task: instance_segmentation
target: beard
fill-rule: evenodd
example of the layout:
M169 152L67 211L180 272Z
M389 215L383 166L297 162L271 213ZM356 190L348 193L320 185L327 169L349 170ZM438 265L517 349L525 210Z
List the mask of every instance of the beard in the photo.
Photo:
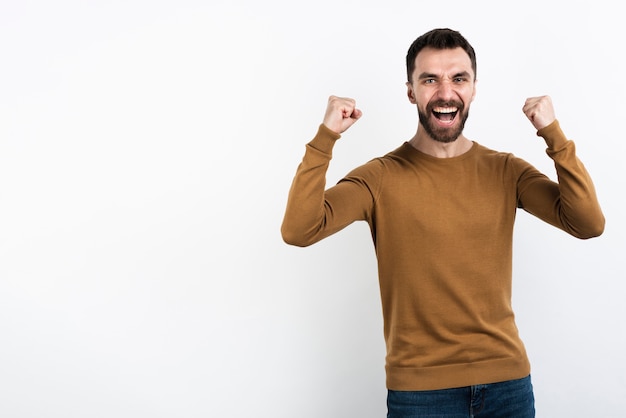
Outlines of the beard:
M447 143L453 142L462 134L465 123L469 115L469 108L466 112L464 105L460 102L450 102L438 101L427 104L426 112L421 111L418 105L418 114L420 123L431 138L438 142ZM435 118L433 111L434 107L455 107L458 109L456 117L459 117L459 122L456 127L444 128L437 126L433 123L431 118Z

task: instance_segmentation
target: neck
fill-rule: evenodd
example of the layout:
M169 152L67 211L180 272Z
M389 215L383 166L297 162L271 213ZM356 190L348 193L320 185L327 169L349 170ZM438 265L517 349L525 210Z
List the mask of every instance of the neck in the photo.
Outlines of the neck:
M470 150L473 144L474 143L463 135L461 135L454 141L446 143L434 140L434 139L424 132L418 129L417 133L407 142L419 151L437 158L452 158L463 154Z

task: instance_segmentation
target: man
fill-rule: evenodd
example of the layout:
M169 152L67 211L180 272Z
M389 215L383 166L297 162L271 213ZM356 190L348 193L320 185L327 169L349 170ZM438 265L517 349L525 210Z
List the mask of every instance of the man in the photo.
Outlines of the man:
M527 162L508 153L493 151L465 137L462 130L476 92L476 59L474 49L458 31L437 28L417 38L407 52L407 95L419 114L416 134L394 151L354 169L337 184L325 191L325 178L335 140L362 116L353 99L330 96L323 122L309 144L291 186L281 231L285 243L308 247L359 219L369 223L377 257L387 352L386 361L388 417L416 416L533 417L535 413L529 361L516 327L511 304L513 228L517 207L580 239L599 236L604 230L604 219L591 178L576 155L574 143L563 135L549 96L528 98L522 110L547 144L547 154L554 162L559 183L552 181Z

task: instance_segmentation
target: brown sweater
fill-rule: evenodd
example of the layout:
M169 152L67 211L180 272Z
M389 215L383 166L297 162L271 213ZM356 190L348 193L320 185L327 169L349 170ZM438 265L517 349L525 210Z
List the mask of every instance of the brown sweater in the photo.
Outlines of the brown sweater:
M474 142L469 152L454 158L436 158L420 152L407 143L382 157L374 159L352 171L334 186L325 190L325 179L334 144L340 136L321 125L316 136L306 147L306 152L293 180L282 228L283 239L291 245L308 246L359 220L369 223L377 257L387 353L386 360L387 388L395 390L429 390L489 383L525 377L530 371L529 361L515 323L511 302L512 278L512 248L514 221L518 207L578 238L584 239L600 235L604 229L604 220L591 179L576 155L574 143L567 139L556 122L536 133L548 144L547 153L554 161L559 183L555 183L527 162L511 154L491 150Z

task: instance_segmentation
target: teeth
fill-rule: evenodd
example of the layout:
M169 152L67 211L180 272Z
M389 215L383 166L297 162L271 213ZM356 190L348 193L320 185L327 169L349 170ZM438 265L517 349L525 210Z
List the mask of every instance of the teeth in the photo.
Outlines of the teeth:
M453 113L457 111L457 109L455 108L445 107L447 108L434 108L433 110L438 113Z

